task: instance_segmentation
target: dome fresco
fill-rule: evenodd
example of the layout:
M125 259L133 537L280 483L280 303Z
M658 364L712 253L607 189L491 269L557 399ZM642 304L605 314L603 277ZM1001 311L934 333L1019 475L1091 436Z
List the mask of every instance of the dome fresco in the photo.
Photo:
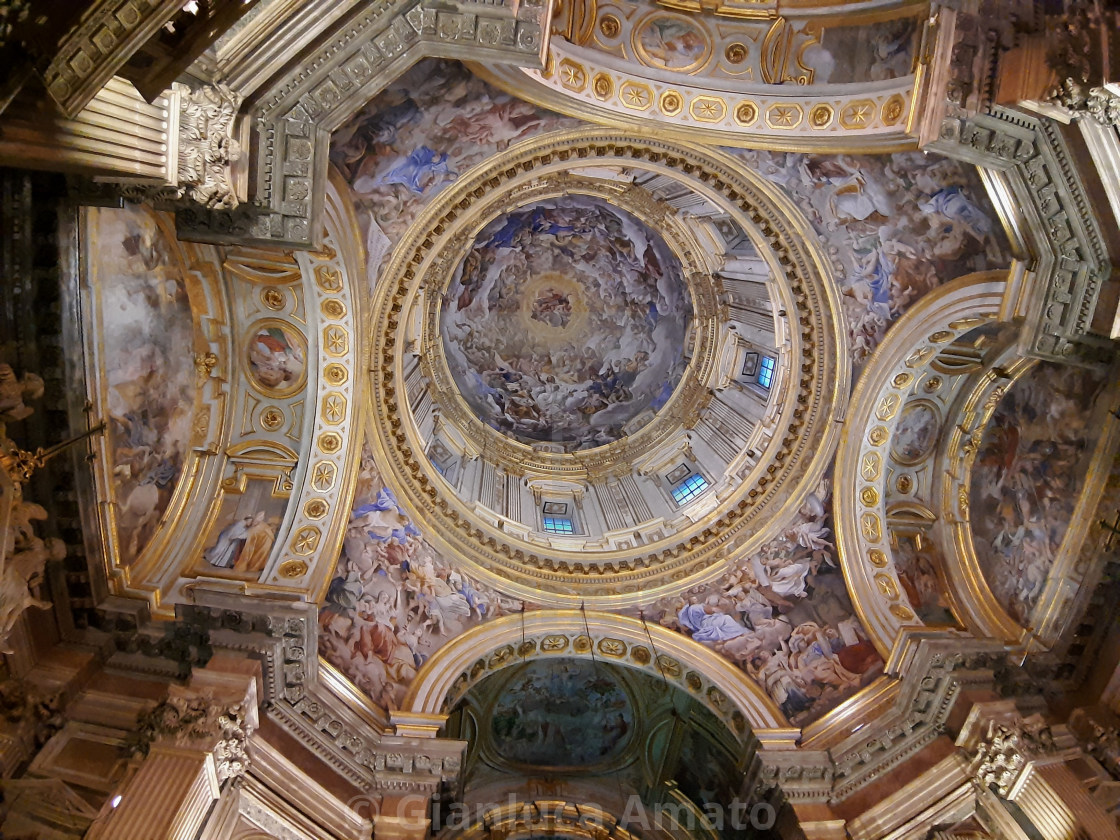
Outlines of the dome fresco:
M460 393L484 423L524 443L554 442L572 451L610 444L631 431L627 426L646 411L655 412L669 399L686 366L684 344L693 312L679 261L659 235L629 213L596 198L576 195L536 202L495 218L481 230L443 297L440 325L447 362Z

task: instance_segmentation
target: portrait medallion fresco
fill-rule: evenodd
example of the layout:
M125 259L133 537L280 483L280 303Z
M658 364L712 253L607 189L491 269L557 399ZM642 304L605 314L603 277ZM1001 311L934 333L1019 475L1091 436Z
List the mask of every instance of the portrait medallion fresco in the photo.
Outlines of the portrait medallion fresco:
M455 273L442 301L440 328L449 369L462 396L484 424L525 443L554 442L571 451L610 444L632 431L629 425L645 412L654 413L668 401L686 366L684 346L693 312L679 261L660 236L629 213L594 197L577 195L539 201L496 218L484 227Z
M279 320L267 319L255 325L251 332L252 336L246 347L246 363L252 384L261 392L271 396L288 396L300 390L306 381L306 340L288 324Z

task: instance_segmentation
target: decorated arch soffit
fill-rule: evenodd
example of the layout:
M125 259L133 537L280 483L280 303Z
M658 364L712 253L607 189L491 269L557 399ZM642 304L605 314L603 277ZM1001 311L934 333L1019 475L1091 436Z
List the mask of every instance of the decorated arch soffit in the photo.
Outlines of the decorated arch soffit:
M915 147L910 133L925 77L926 41L933 38L927 2L872 3L840 13L826 4L708 4L646 0L571 0L558 4L553 20L547 60L543 68L475 64L474 69L500 88L551 109L600 123L724 145L806 151L854 149L884 151Z
M998 319L1007 292L1006 271L962 277L923 299L898 325L905 342L888 337L867 366L853 396L853 408L836 463L837 534L845 574L856 607L879 650L894 663L903 652L906 635L924 626L950 632L957 627L1025 649L1054 644L1070 618L1069 609L1089 571L1081 550L1106 479L1117 437L1104 415L1115 396L1115 384L1102 368L1072 368L1021 356L1019 327Z
M176 241L169 218L135 206L83 210L81 257L93 414L107 419L108 432L98 443L95 463L99 550L112 591L146 597L157 614L171 616L175 603L191 602L193 589L201 583L247 593L290 592L315 600L328 579L332 557L341 543L360 445L348 431L362 385L354 373L360 347L353 325L361 317L350 277L361 276L364 261L351 208L329 187L323 248L312 253L239 246L222 249Z

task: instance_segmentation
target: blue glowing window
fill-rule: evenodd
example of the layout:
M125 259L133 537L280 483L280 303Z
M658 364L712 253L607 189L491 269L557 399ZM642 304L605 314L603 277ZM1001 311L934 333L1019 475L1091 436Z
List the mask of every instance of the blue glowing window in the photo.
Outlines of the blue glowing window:
M672 488L672 495L677 504L681 505L693 499L709 487L708 483L702 475L694 473Z
M545 516L543 520L545 532L560 535L570 535L574 534L574 524L572 520L568 518Z
M761 362L757 380L758 385L767 389L771 387L775 366L775 358L763 355Z

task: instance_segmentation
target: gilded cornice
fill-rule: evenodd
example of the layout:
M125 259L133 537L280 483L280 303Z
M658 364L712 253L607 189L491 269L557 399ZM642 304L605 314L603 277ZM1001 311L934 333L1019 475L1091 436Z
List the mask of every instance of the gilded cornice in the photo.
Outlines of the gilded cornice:
M588 130L559 133L524 142L463 176L427 210L398 245L378 287L368 334L373 336L370 392L375 402L372 438L384 477L434 545L451 556L463 557L495 586L536 603L575 604L590 596L615 606L650 600L719 572L725 563L776 534L782 520L780 510L794 509L822 474L838 431L834 420L845 402L850 363L844 348L847 333L835 322L840 308L835 286L807 222L781 193L748 173L731 157L690 145L638 139L618 132ZM433 264L437 236L499 185L526 184L579 163L586 165L597 159L616 166L625 163L691 181L698 192L736 216L771 269L797 315L791 320L790 383L778 407L783 422L747 479L729 493L711 514L660 541L635 550L565 552L519 539L495 527L443 489L444 484L417 449L419 445L401 416L404 329L412 300Z

